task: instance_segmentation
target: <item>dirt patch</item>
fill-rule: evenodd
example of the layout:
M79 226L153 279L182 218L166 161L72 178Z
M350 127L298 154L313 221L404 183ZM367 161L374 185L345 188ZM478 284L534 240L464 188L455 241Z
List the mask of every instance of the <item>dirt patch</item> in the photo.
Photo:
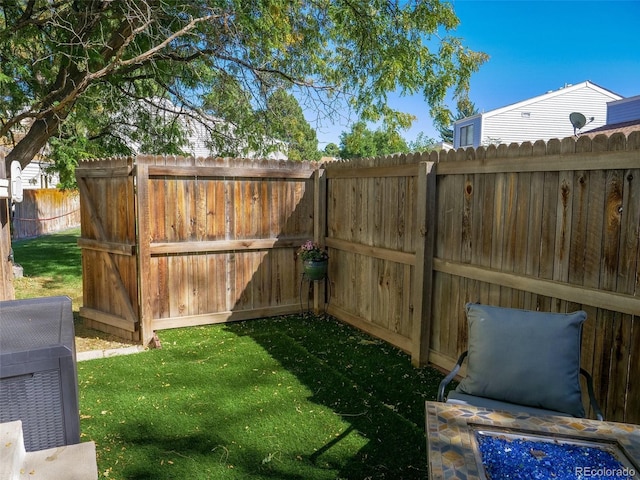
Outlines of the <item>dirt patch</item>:
M76 317L74 320L75 336L76 352L83 352L97 350L105 350L129 347L137 344L133 342L127 341L112 335L85 327L81 320Z

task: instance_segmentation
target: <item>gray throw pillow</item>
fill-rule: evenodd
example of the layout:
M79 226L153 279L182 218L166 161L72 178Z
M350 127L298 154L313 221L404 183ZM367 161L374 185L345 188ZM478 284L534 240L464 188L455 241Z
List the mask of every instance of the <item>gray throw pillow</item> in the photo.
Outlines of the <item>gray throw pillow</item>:
M457 387L458 392L519 404L567 413L576 417L585 417L579 380L581 335L582 325L586 318L586 313L581 311L565 314L530 311L474 304L467 304L468 334L468 358L467 375Z

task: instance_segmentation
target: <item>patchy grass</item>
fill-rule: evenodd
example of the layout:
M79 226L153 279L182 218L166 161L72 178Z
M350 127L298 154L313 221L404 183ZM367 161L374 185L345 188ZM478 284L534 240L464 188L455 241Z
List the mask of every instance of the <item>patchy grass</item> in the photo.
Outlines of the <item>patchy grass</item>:
M388 345L333 320L292 316L159 332L163 348L135 355L82 362L78 365L83 439L96 441L100 478L125 479L366 479L423 479L428 475L424 429L424 401L434 398L441 374L433 369L413 369L408 356Z

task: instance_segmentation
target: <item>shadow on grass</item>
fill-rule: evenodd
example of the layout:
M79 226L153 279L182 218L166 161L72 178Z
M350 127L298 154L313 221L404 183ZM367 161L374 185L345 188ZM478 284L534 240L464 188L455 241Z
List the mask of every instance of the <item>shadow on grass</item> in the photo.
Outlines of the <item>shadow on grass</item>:
M435 399L438 384L443 376L432 368L416 369L411 366L409 356L386 344L333 320L318 317L302 319L284 324L274 319L230 324L225 328L239 335L248 335L261 346L314 393L309 400L331 409L350 425L344 431L309 454L307 460L314 462L349 435L357 434L367 439L366 445L344 465L338 478L412 479L427 478L426 443L424 433L424 401ZM270 329L285 330L278 334Z
M427 473L426 444L424 434L424 401L433 397L441 375L430 369L413 369L408 356L385 344L331 319L302 319L298 317L284 317L213 326L160 331L163 348L136 355L78 363L83 439L96 441L101 478L122 479L273 479L292 480L373 479L424 479Z

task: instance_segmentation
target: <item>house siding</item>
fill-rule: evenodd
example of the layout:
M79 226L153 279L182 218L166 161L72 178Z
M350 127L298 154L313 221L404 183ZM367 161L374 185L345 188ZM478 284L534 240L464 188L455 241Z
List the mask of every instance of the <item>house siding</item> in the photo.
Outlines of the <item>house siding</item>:
M49 173L45 170L52 165L48 163L35 160L28 164L21 172L23 189L37 189L56 188L60 181L59 174L56 172Z
M483 119L483 137L480 144L491 143L492 140L499 139L499 143L521 143L525 141L548 140L554 138L562 138L575 134L568 116L573 112L581 112L587 119L594 118L588 124L590 128L596 128L605 124L607 116L607 101L612 99L588 87L586 87L549 98L544 98L539 101L518 107Z
M585 128L592 129L607 124L607 103L622 98L587 81L577 85L568 87L505 107L488 112L456 122L454 130L455 134L454 145L458 148L460 127L467 125L467 120L474 122L475 133L480 136L474 140L474 147L482 145L520 143L527 141L547 140L572 136L575 132L568 116L573 112L580 112L589 120Z
M607 118L607 124L615 124L640 119L640 95L608 103Z

